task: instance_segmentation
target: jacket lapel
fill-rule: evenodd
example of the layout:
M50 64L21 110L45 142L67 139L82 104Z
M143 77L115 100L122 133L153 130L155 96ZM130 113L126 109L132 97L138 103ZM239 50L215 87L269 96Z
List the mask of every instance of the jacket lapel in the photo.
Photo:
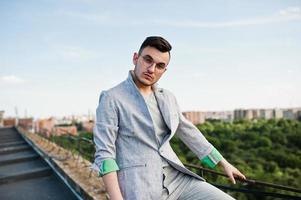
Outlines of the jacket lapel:
M168 105L165 97L163 96L165 95L163 90L155 88L155 94L158 104L161 114L166 124L171 131L172 134L174 132L171 120L170 110L169 105Z
M173 123L171 115L171 110L170 106L173 106L168 104L168 99L167 99L163 89L159 88L157 83L152 86L152 87L162 116L167 126L171 131L171 138L177 127L175 126L176 122L174 123ZM134 82L131 73L133 72L129 71L128 80L134 93L137 98L142 100L143 98ZM151 117L148 111L146 104L144 102L143 106L144 105L147 115L150 119L151 121Z

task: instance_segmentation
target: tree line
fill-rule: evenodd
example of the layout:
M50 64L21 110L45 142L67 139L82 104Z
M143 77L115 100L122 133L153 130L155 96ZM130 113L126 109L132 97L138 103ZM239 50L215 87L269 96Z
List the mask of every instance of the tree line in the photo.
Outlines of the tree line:
M297 120L275 119L265 120L242 120L231 122L225 122L217 120L212 120L196 126L200 131L220 152L226 159L246 175L248 179L254 179L276 184L286 185L291 187L300 188L301 184L301 122ZM171 141L171 146L179 157L182 162L193 164L200 164L200 160L194 154L180 139L175 136ZM78 147L75 141L72 141L64 136L52 136L52 140L63 146L77 152ZM228 179L206 173L204 176L208 182L225 185L230 185ZM274 199L269 197L264 197L234 192L230 194L239 199L250 199L263 200ZM83 143L82 148L85 152L85 157L93 162L93 156L95 148L88 143ZM267 189L255 186L243 186L238 184L233 187L244 187L252 189L258 189L262 191L279 192L279 190ZM83 137L93 140L93 134L86 132L80 132L78 137ZM199 170L193 169L192 170L200 174ZM290 192L283 192L289 194L294 194ZM222 169L216 168L217 172Z
M230 123L217 120L212 120L196 126L201 132L221 153L226 159L246 175L250 179L254 179L276 184L286 185L291 187L300 188L301 184L301 122L297 120L274 119L268 120L241 120ZM192 152L178 138L174 137L171 143L173 148L180 157L181 161L196 164L201 163ZM207 175L208 181L216 183L229 184L227 179L222 179L211 175ZM237 193L233 195L240 199L268 199L270 198L256 197ZM270 190L266 189L266 191L277 191L275 190ZM264 188L257 188L257 189L264 190ZM251 188L256 189L256 187Z

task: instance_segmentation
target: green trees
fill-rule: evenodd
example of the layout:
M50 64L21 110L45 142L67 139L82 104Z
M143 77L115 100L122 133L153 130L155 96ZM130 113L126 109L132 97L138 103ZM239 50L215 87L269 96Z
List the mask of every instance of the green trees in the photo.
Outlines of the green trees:
M227 160L238 168L250 179L255 179L267 182L300 188L301 184L301 122L297 120L274 119L266 120L262 120L250 121L242 120L231 123L216 121L207 122L197 126L205 136L222 154ZM197 157L191 153L189 149L177 138L173 138L171 145L183 162L196 163L200 163ZM209 182L221 183L226 182L209 176L207 178ZM237 194L233 194L238 198L244 199ZM250 196L246 199L252 199Z
M197 126L198 128L205 136L221 153L226 159L246 175L248 179L253 179L271 183L284 185L299 188L301 187L301 121L280 119L278 120L273 119L271 120L262 120L250 121L242 120L229 123L218 121L217 120L205 123ZM174 137L170 143L182 162L194 164L199 164L200 162L197 158L179 138ZM56 142L58 142L65 147L78 151L77 147L77 143L61 136L53 138ZM205 178L210 182L220 184L229 184L227 179L208 174L204 174ZM272 198L266 197L262 197L234 192L230 194L239 199L262 199L266 200ZM86 154L88 159L93 160L94 147L90 144L84 142L82 148ZM83 137L91 140L93 136L91 133L81 132L78 138ZM253 189L265 190L264 188L259 188L253 187ZM235 187L243 187L241 184Z

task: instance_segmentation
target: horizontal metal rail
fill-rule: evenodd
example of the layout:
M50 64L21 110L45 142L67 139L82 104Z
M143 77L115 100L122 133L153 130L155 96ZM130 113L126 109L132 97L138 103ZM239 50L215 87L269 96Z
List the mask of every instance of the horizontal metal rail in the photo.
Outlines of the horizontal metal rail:
M237 192L245 193L249 193L254 195L275 197L285 199L301 199L301 197L300 196L296 196L285 194L270 192L268 192L257 190L242 188L236 188L228 186L211 183L213 185L222 189L227 190L231 190ZM236 177L235 179L238 181L248 185L255 186L262 186L270 188L278 189L284 191L294 192L297 193L301 193L301 189L291 187L277 184L269 183L257 180L251 179L245 179L247 180L241 179ZM85 143L89 145L94 148L94 141L83 137L76 137L69 135L65 135L61 137L64 137L71 141L72 140L77 142L77 144L76 144L79 155L84 155L92 159L94 155L84 152L83 147L82 149L82 144ZM228 177L226 174L219 172L206 168L203 167L199 165L184 163L185 166L191 168L197 169L200 170L203 174L203 172L207 172L218 176Z
M262 197L266 196L278 198L284 199L299 200L301 199L301 196L296 196L285 194L278 193L272 192L267 192L258 190L242 188L236 188L222 185L214 184L210 183L213 185L219 188L224 190L228 190L242 193L246 193L251 194L257 197L259 196Z
M274 188L283 190L290 191L298 193L301 193L301 189L291 187L287 186L285 186L277 184L269 183L261 181L256 180L252 180L246 179L246 180L238 178L234 178L237 180L241 182L248 183L246 184L253 185L259 185ZM184 164L185 166L197 169L217 175L221 176L228 177L226 174L205 168L198 165L191 164L185 163Z

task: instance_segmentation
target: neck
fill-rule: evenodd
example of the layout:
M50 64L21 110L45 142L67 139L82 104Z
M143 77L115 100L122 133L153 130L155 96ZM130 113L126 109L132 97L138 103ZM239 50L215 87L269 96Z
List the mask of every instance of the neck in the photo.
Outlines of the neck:
M134 82L136 85L138 89L143 96L149 96L147 95L151 94L152 90L152 86L145 85L138 80L135 75L135 73L131 73L133 78Z

